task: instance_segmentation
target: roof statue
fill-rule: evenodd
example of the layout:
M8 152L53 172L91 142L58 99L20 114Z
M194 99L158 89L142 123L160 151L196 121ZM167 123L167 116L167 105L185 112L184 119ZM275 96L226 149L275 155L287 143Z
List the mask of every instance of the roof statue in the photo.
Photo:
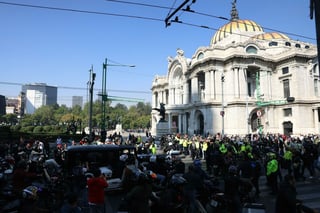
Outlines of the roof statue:
M238 20L239 18L238 12L236 8L236 0L234 0L232 3L231 18L231 20Z

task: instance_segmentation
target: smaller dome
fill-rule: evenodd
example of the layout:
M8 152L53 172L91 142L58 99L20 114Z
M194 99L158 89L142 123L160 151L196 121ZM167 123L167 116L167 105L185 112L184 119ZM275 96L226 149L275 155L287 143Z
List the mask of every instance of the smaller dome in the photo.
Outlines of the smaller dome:
M249 20L239 20L235 19L237 20L232 20L232 21L228 23L223 26L216 32L211 41L211 44L215 44L220 41L227 37L231 34L235 34L246 35L246 34L251 32L258 33L262 33L264 32L261 26L256 23L256 22Z
M265 40L273 40L277 39L288 40L291 39L286 35L282 33L274 32L270 32L272 33L265 33L253 36L252 38L256 39Z

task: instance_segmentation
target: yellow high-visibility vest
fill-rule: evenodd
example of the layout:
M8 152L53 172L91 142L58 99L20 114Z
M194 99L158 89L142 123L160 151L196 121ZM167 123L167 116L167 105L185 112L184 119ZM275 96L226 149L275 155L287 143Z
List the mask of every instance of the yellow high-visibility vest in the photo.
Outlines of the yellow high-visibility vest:
M276 172L278 169L278 161L275 159L270 160L267 164L267 176L268 176L272 173Z

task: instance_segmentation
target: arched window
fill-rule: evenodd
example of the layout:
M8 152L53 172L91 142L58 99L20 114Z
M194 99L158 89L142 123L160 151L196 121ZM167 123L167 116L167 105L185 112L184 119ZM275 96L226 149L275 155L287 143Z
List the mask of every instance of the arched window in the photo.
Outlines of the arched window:
M257 54L257 50L258 51L256 47L252 46L248 46L246 49L246 53L251 54Z
M197 57L198 60L202 59L203 57L204 59L204 53L202 52L200 52Z
M278 46L278 43L274 41L271 41L269 44L269 46Z

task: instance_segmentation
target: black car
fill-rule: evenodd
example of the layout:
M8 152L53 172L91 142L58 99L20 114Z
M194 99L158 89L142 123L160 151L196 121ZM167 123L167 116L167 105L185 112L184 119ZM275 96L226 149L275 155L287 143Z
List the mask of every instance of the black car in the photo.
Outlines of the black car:
M66 179L73 180L80 172L81 175L90 176L90 171L94 168L99 168L102 172L108 179L109 187L105 190L109 191L116 190L121 190L121 184L120 182L123 168L121 165L120 156L123 155L136 155L136 150L135 146L125 145L115 145L108 144L104 145L93 145L71 146L68 147L65 153L64 175Z

